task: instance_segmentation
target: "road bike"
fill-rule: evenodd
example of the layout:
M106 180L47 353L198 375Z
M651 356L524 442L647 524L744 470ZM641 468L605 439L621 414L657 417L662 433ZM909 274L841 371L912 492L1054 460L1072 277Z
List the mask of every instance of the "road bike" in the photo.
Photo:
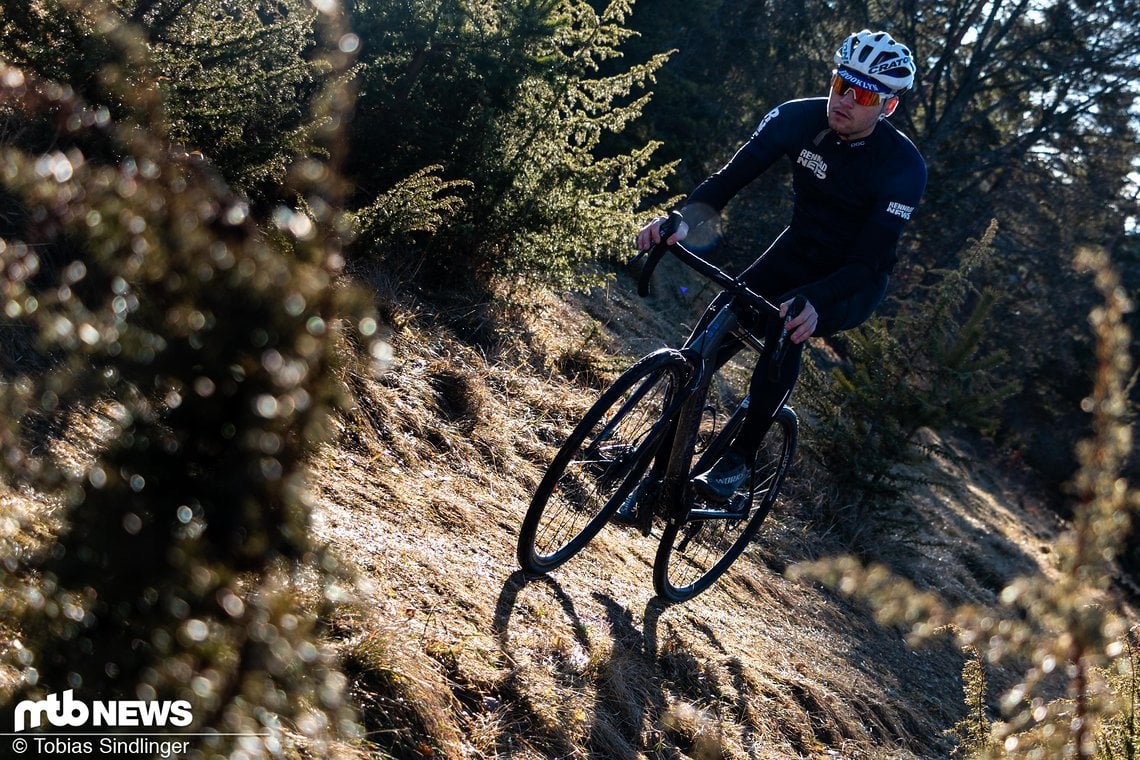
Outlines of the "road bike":
M675 211L661 227L661 241L650 250L638 282L639 294L647 296L653 271L666 252L721 288L681 348L663 348L646 355L617 378L578 423L548 467L534 494L520 530L516 555L524 572L544 575L578 554L619 511L648 537L657 523L664 523L652 570L655 592L666 602L685 602L705 590L723 574L752 540L775 502L795 452L799 422L793 410L784 404L776 413L752 463L751 474L726 502L705 500L691 485L692 478L709 468L731 444L743 423L749 401L747 394L737 400L716 381L721 350L730 338L764 355L764 337L756 326L780 315L778 307L681 244L665 245L680 218ZM798 298L782 324L765 370L774 381L781 370L788 339L786 324L804 305Z

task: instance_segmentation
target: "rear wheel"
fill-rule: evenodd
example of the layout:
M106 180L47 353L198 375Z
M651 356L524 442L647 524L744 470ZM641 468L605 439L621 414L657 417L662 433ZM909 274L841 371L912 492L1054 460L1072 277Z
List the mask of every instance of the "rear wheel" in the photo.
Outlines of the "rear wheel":
M641 479L677 408L691 367L679 352L665 348L646 357L622 374L583 417L549 466L533 498L520 530L516 556L523 570L532 573L546 573L573 557L595 536Z
M688 520L683 523L670 522L664 530L654 564L654 586L659 596L670 602L681 602L692 598L706 589L722 575L757 533L777 497L795 450L798 420L791 409L784 407L777 414L757 454L751 476L726 504L711 505L696 499L692 502Z

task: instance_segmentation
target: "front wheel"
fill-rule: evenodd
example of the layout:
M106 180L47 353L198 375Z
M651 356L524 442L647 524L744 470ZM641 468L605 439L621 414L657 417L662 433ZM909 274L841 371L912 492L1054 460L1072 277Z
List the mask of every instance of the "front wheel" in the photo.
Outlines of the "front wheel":
M711 508L700 503L694 504L686 522L671 521L663 532L654 564L654 587L659 596L670 602L681 602L691 599L706 589L722 575L757 533L777 497L795 450L797 431L797 417L791 409L783 407L777 414L757 453L751 475L726 504Z
M551 463L534 496L521 527L517 549L518 562L524 571L539 574L552 570L578 553L600 530L640 480L660 444L683 395L692 365L676 350L664 349L650 354L621 375L582 418Z

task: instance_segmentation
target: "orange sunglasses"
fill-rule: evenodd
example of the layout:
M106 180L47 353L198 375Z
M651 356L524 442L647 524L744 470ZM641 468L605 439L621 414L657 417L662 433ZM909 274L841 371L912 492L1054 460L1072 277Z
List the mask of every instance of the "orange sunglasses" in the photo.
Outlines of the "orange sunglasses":
M891 96L858 86L844 79L837 73L832 77L831 91L839 97L843 97L849 91L853 93L856 104L863 106L877 106Z

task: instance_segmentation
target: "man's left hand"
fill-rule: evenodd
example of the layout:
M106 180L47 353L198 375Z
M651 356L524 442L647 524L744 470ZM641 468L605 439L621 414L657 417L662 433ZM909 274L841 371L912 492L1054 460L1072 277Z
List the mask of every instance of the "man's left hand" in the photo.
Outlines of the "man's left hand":
M797 344L804 342L813 335L818 325L819 316L815 308L810 302L805 300L803 308L799 314L788 322L787 327L791 341ZM785 317L794 300L788 300L780 305L780 316Z

